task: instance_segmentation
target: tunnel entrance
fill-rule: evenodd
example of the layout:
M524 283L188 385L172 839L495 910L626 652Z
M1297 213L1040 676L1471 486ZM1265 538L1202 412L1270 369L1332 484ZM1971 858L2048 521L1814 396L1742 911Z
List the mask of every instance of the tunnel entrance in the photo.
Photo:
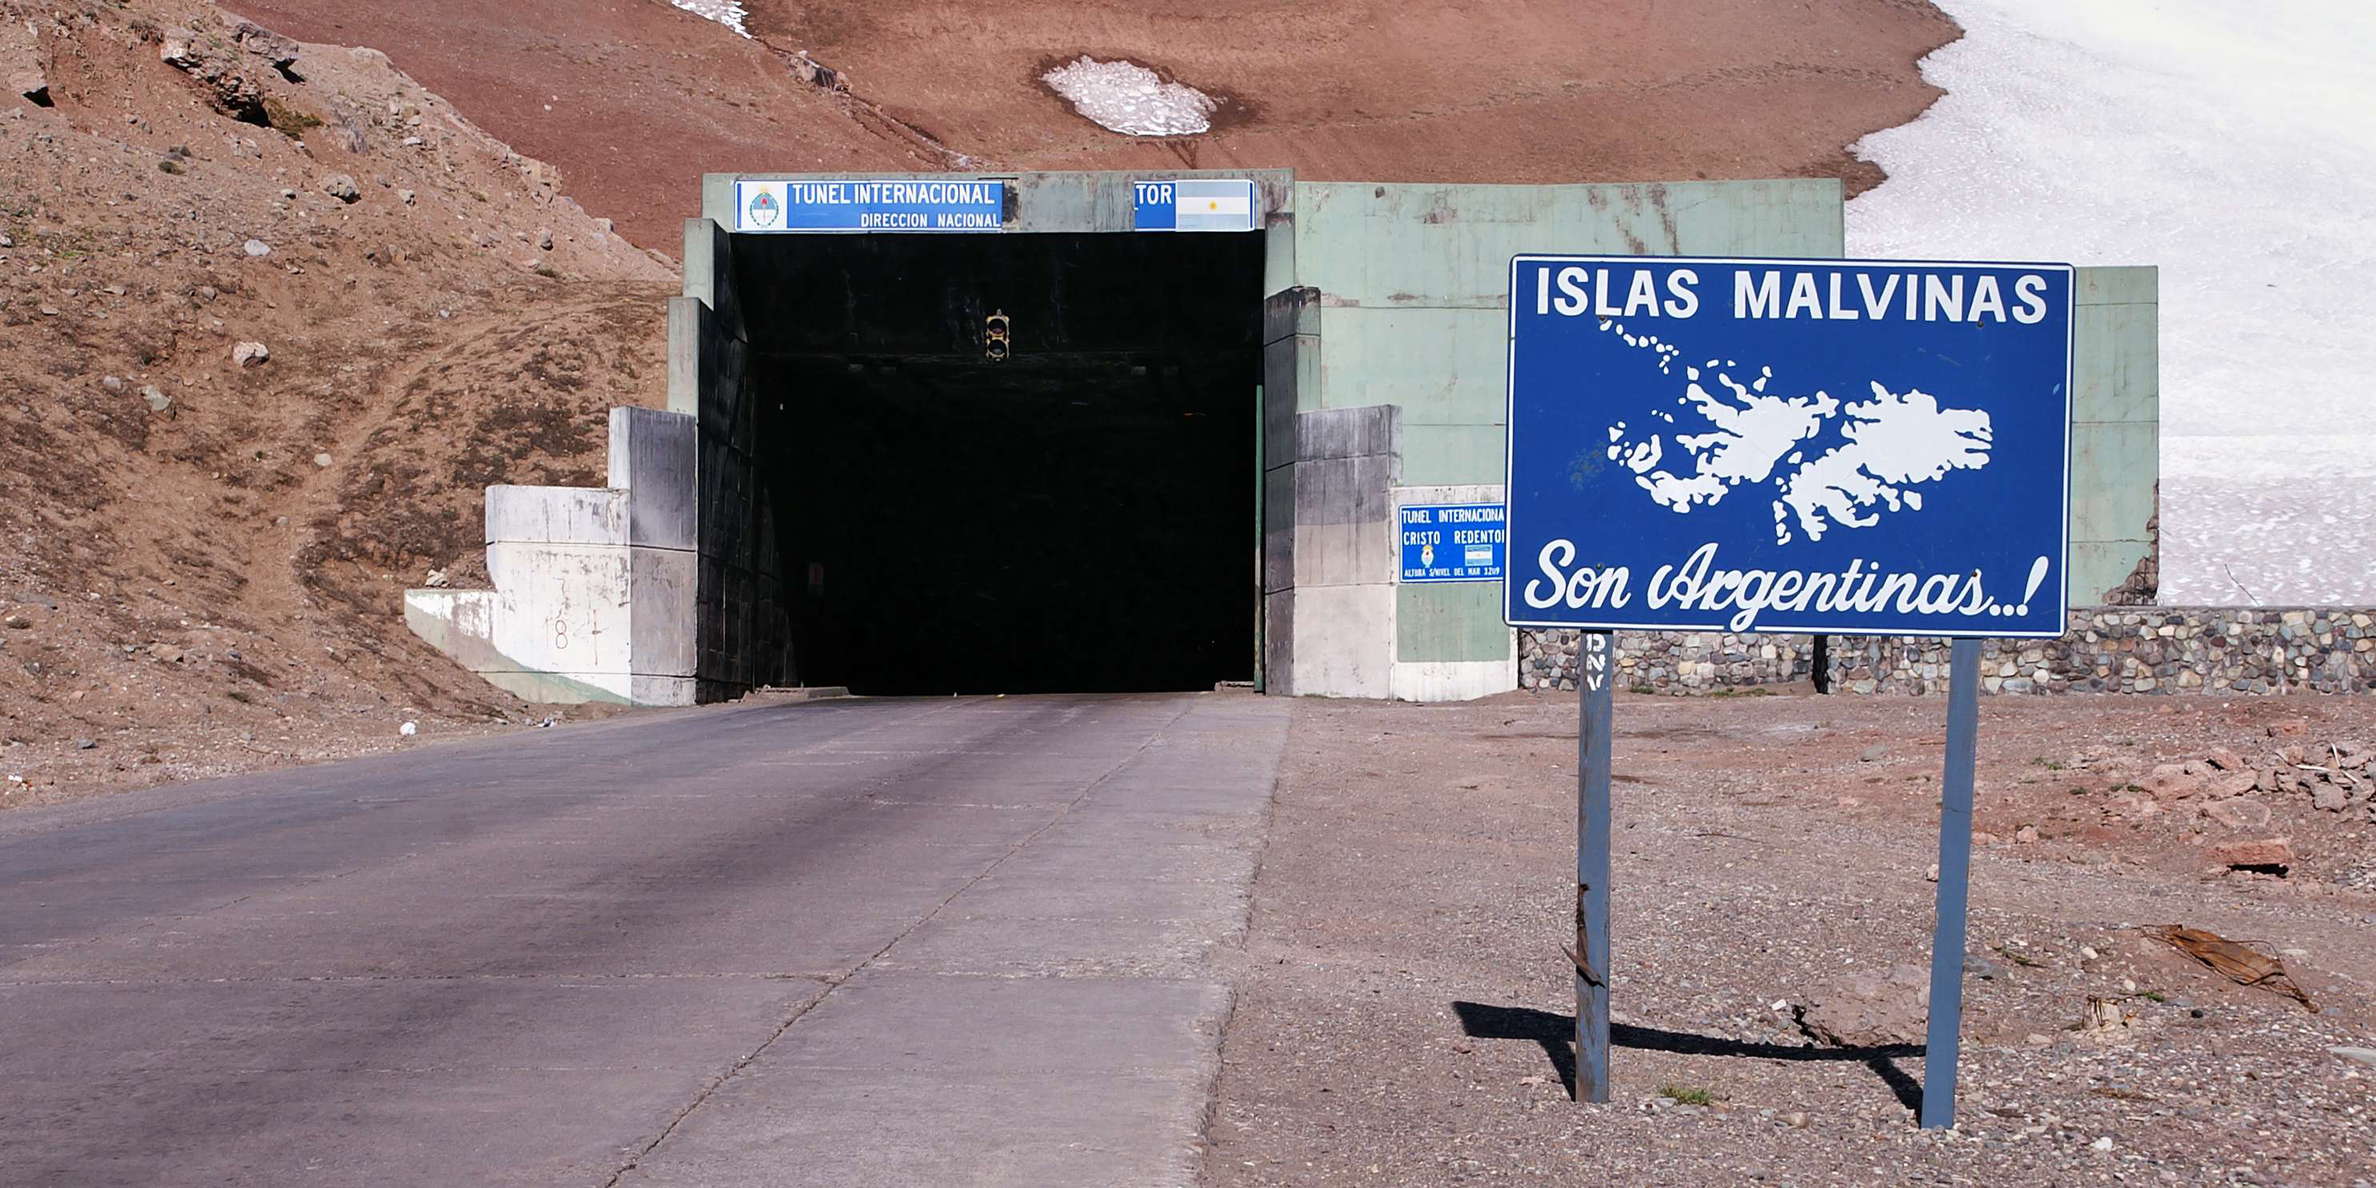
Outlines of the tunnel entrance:
M793 235L744 238L733 258L747 332L757 468L772 506L783 594L799 681L871 694L1188 690L1255 676L1259 531L1257 506L1262 238L1259 234L1028 233L975 235Z

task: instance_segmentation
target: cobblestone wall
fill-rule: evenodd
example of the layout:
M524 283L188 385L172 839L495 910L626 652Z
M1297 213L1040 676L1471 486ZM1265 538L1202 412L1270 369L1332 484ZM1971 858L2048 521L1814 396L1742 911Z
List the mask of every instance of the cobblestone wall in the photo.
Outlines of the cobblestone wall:
M2072 611L2069 632L2055 640L1990 640L1983 649L1983 685L1991 693L2107 692L2255 694L2376 691L2376 611L2350 608L2203 608L2106 606ZM1812 680L1818 656L1814 637L1637 631L1618 633L1618 688L1642 692L1685 693ZM1948 646L1942 639L1834 635L1826 640L1826 662L1833 692L1937 693L1946 685ZM1523 630L1520 635L1520 687L1573 690L1576 632Z

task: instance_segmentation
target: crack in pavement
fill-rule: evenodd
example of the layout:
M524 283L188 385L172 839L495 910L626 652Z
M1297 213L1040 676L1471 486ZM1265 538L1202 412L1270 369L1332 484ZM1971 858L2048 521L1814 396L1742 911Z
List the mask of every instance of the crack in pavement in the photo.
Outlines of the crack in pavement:
M1151 727L1137 747L1088 782L1041 825L1019 840L953 892L913 920L877 950L843 972L823 978L826 989L796 1009L761 1042L703 1088L655 1135L604 1181L602 1188L616 1188L683 1125L688 1118L751 1065L805 1016L915 932L1061 822L1105 784L1162 740L1164 734L1197 704L1188 700L1161 722Z

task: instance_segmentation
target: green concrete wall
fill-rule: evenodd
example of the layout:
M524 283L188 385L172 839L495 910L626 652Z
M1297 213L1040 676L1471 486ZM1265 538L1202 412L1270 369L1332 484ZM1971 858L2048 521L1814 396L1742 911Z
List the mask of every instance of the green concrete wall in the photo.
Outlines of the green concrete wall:
M1324 328L1319 381L1301 410L1394 402L1403 406L1406 485L1500 483L1502 475L1508 259L1521 252L1550 252L1838 257L1842 250L1841 187L1835 179L1773 181L1521 186L1298 182L1294 188L1296 283L1318 289Z
M2147 525L2155 518L2158 475L2158 270L2151 267L2079 268L2075 296L2070 497L2070 561L2066 598L2071 606L2106 604L2157 547Z
M1508 266L1511 255L1528 252L1838 257L1843 245L1841 186L1835 179L1695 183L1517 186L1299 182L1294 186L1295 283L1315 289L1297 358L1296 411L1395 403L1402 408L1404 486L1500 484L1503 478ZM1509 655L1497 584L1411 584L1395 588L1395 660L1405 663L1485 661Z

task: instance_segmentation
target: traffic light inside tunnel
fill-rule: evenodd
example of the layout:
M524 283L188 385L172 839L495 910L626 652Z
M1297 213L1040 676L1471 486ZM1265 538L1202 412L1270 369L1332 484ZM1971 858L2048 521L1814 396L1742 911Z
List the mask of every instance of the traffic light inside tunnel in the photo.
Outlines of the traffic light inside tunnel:
M733 256L749 344L758 497L770 500L794 666L802 684L847 686L861 694L1186 690L1254 676L1259 536L1256 503L1263 250L1259 234L811 235L745 238Z

